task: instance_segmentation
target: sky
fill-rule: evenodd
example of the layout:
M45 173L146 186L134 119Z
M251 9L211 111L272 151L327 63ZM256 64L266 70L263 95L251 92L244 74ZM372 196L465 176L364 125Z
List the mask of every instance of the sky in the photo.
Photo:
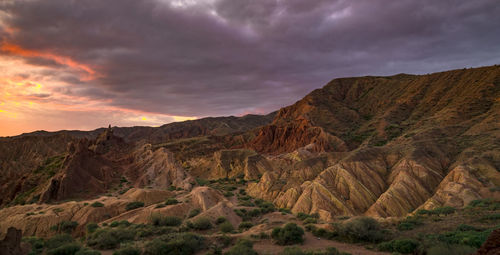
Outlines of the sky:
M9 136L39 130L81 129L88 130L106 126L156 126L171 122L213 116L265 114L294 103L311 91L321 87L334 78L369 75L390 75L400 73L421 74L460 68L500 64L500 4L495 0L208 0L0 0L0 136Z

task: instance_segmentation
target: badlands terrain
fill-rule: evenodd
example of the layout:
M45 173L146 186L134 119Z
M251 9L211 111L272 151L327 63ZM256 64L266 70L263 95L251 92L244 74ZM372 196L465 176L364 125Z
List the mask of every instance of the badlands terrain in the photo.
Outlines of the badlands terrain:
M11 254L227 254L304 254L382 254L392 252L422 254L469 254L475 252L500 225L500 65L421 75L400 74L387 77L363 77L334 79L321 89L315 90L294 104L264 116L256 115L210 118L167 124L160 127L111 127L88 131L37 132L0 139L0 240L6 238L0 247ZM495 243L481 249L478 254L486 254Z

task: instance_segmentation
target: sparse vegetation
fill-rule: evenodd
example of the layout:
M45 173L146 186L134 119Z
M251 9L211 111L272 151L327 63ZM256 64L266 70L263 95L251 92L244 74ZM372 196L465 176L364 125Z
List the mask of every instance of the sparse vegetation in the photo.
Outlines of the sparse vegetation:
M422 221L417 217L407 217L407 218L403 220L397 225L397 229L401 231L411 230L418 226L423 225Z
M192 226L194 229L199 230L205 230L210 229L213 227L212 224L208 218L200 217L193 221Z
M135 202L131 202L126 205L126 209L127 211L135 209L142 207L144 207L144 203L139 201L133 201Z
M394 240L387 242L380 243L377 248L382 251L392 252L396 252L400 253L405 254L413 253L417 248L419 246L419 242L417 240L411 239L396 239L398 240Z
M178 204L179 202L177 199L173 198L169 198L165 201L165 205L169 205Z
M282 228L280 227L274 228L271 234L271 237L275 240L277 244L282 245L286 245L299 244L303 243L304 230L296 224L294 223L288 223Z
M371 242L376 243L384 240L388 236L383 233L379 223L375 219L368 217L357 217L359 218L354 218L346 222L336 225L336 230L337 238L344 241L351 242Z
M136 247L125 247L113 252L113 255L141 255L142 252L141 249L140 249Z
M196 216L202 211L199 209L192 209L188 214L188 218L191 218Z
M240 239L228 252L224 253L224 255L258 255L258 254L253 248L253 242L249 241L251 240L244 239Z
M105 205L102 203L97 201L93 203L90 205L93 207L102 207Z
M243 221L245 222L241 222L238 227L241 230L245 230L251 228L253 225L253 223L248 221Z
M160 214L152 214L151 217L150 221L153 226L178 226L182 224L182 219L178 217L172 216L164 216Z
M219 230L224 233L229 233L233 231L234 229L233 225L228 221L225 221L219 225Z
M194 254L205 247L204 242L204 238L200 236L190 233L174 233L176 234L171 234L154 239L146 244L144 250L144 255L189 255Z
M63 221L51 227L52 232L53 231L55 231L58 233L67 233L69 234L73 232L78 225L78 223L74 221Z

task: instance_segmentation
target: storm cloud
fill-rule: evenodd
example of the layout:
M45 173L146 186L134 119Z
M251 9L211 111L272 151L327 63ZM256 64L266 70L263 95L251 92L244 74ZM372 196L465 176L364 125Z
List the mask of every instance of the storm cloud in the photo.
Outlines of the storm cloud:
M387 75L401 73L426 73L451 69L500 63L500 4L495 0L466 1L462 0L359 0L355 1L333 0L180 0L176 1L156 0L49 0L4 0L0 5L0 36L3 45L14 45L27 51L18 55L14 48L3 47L2 55L19 58L30 64L50 68L52 78L68 85L64 93L92 99L107 99L108 106L145 112L181 116L198 116L240 115L247 113L267 113L292 103L334 78L365 75Z

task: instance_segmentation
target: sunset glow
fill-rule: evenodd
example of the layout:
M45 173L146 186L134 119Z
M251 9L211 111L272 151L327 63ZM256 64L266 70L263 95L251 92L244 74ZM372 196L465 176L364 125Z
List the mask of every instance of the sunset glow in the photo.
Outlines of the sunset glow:
M211 116L242 116L248 114L267 114L295 102L311 91L321 87L333 78L402 73L424 74L441 70L498 64L500 57L500 33L493 33L498 30L500 5L490 0L473 3L462 1L452 8L444 1L387 1L381 4L370 1L246 1L211 0L96 1L38 0L0 0L0 137L41 130L80 129L89 130L110 125L123 126L153 126Z

